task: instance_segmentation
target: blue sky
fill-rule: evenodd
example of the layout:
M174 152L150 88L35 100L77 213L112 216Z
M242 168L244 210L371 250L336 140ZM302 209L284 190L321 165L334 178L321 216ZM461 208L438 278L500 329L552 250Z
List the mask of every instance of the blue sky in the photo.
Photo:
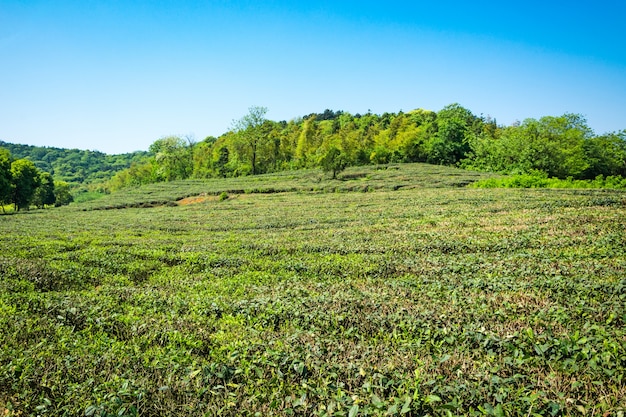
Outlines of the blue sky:
M95 1L4 1L0 2L0 140L35 145L98 150L112 154L146 149L158 138L169 135L191 135L197 140L222 134L252 106L267 106L269 120L286 120L328 108L356 113L408 111L419 107L436 111L451 103L459 103L478 115L488 115L504 126L529 117L581 113L597 134L626 129L626 46L623 24L626 14L626 1L566 2L527 1L522 3L475 1L404 2L332 1L289 2L285 1Z

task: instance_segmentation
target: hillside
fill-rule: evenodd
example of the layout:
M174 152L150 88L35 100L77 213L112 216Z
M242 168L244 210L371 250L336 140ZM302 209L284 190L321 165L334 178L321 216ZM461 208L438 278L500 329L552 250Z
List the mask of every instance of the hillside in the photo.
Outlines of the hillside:
M626 409L626 278L626 232L626 192L613 190L488 189L462 187L483 175L434 165L413 164L349 168L334 181L317 169L221 180L171 182L124 190L94 202L80 203L52 210L37 210L0 217L0 415L106 416L216 415L423 416L494 416L621 415Z
M149 156L149 152L137 152L115 155L110 155L97 151L58 148L16 144L0 141L0 147L8 149L15 159L30 159L40 170L51 173L56 181L65 181L71 184L88 184L101 182L110 179L115 173L130 167L134 163L144 162Z
M241 177L183 180L156 183L137 187L126 188L96 200L85 202L75 207L85 210L136 207L151 207L163 205L174 205L181 200L194 196L217 196L223 193L227 195L252 194L269 194L281 192L313 192L317 193L342 192L369 192L379 190L397 190L401 189L463 187L476 181L497 177L494 174L464 170L457 168L419 163L410 164L390 164L350 167L340 174L337 179L333 180L319 169L304 169Z

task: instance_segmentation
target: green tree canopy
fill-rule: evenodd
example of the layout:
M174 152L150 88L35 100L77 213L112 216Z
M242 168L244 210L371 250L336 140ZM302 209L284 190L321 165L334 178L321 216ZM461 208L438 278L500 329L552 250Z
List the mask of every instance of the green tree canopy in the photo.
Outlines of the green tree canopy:
M266 120L265 116L268 110L267 108L258 106L253 106L248 109L249 113L240 119L233 122L233 127L239 143L240 153L244 154L244 158L250 161L251 171L252 175L257 174L257 160L260 148L264 146L267 139L263 128Z
M73 200L73 197L70 191L70 187L68 183L63 181L59 181L54 183L55 199L55 206L57 207L70 204Z
M155 159L158 164L157 174L161 180L169 181L189 178L193 170L193 142L176 136L171 136L159 139L150 146L150 151L155 155Z
M46 172L40 172L40 178L39 180L40 184L35 191L32 203L39 208L43 208L47 205L51 205L55 204L56 200L55 191L55 185L53 180L52 175Z
M10 203L11 199L12 180L11 171L11 156L10 152L6 149L0 147L0 204L4 212L4 205Z
M332 145L324 154L321 159L320 164L324 172L332 172L332 178L335 179L338 173L342 171L347 167L348 163L347 159L340 149Z
M39 172L33 162L23 159L19 159L12 162L11 166L12 186L12 201L15 205L15 209L19 210L24 208L28 208L32 201L37 188L40 184L40 177Z

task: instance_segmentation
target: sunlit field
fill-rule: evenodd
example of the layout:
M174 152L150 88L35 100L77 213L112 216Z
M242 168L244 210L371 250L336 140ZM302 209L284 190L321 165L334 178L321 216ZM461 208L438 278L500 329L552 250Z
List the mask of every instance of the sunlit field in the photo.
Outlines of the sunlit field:
M426 173L426 166L410 165L384 171L350 169L334 182L313 171L272 180L246 179L166 184L116 194L104 199L66 207L0 216L0 415L101 416L233 416L490 415L494 416L623 415L626 406L626 192L602 190L466 189L479 175L448 169Z

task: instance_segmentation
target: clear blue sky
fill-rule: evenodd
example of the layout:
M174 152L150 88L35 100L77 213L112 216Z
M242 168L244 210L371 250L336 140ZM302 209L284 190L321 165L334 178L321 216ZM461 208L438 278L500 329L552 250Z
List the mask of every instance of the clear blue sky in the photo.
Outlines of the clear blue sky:
M198 140L222 134L252 106L267 106L269 120L286 120L328 108L354 113L407 111L418 107L437 111L450 103L459 103L476 114L489 115L505 126L517 120L569 113L581 113L597 134L626 129L626 2L620 0L587 2L543 1L510 2L426 1L373 2L363 1L160 1L85 0L25 1L1 0L0 5L0 140L16 143L97 150L112 154L147 149L154 140L167 135L192 135Z

